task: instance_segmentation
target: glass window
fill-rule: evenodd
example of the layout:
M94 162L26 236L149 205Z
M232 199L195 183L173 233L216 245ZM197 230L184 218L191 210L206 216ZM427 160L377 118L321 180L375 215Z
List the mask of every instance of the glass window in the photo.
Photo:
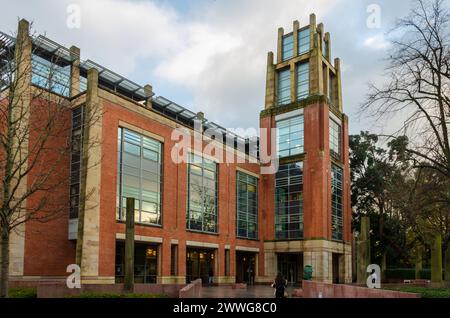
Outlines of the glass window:
M188 203L186 221L187 229L205 232L217 233L217 167L216 163L212 161L193 154L190 154L188 166Z
M332 163L331 170L331 183L332 189L331 193L332 217L332 239L337 240L343 240L343 170L339 167L333 164Z
M300 154L304 152L304 120L302 115L282 120L281 120L276 123L277 127L277 149L279 157L285 157Z
M303 237L303 163L301 162L291 164L281 165L276 175L275 208L275 234L277 239L294 239Z
M71 167L70 174L71 172L70 183L70 205L69 218L73 219L78 218L79 211L80 189L81 170L83 142L83 134L84 112L84 106L80 106L73 109L72 112L72 120L71 143Z
M297 65L297 80L296 78L297 86L297 99L299 100L305 98L309 96L309 64L310 63L306 62L305 63L301 63Z
M290 87L290 69L286 69L279 72L278 73L278 104L281 105L289 104L291 100L291 95L290 97L291 92Z
M32 57L32 83L36 85L49 90L55 93L65 96L69 96L70 88L70 66L63 67L49 61L37 55L33 54Z
M330 118L329 123L329 137L330 149L331 153L339 157L341 153L341 129L340 125Z
M293 34L290 34L283 37L282 44L283 48L282 49L282 55L283 61L287 60L293 57Z
M299 42L299 48L298 50L300 55L305 53L309 52L310 48L310 29L308 28L306 28L302 30L299 30L299 36L298 34Z
M126 198L131 197L135 198L135 222L161 225L161 196L162 174L162 165L161 161L162 145L159 141L148 138L125 128L118 128L118 196L117 200L118 220L125 220Z
M257 186L258 181L256 177L251 176L245 173L239 171L237 172L236 181L237 210L236 235L239 237L252 239L256 239L258 235L257 231L258 227L258 184Z

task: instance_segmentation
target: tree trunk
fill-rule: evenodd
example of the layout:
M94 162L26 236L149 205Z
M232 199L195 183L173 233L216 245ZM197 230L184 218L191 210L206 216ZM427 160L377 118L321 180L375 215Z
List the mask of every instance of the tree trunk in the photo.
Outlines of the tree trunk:
M133 292L134 280L134 220L135 206L135 202L134 198L126 198L126 222L125 245L125 270L124 285L125 291L129 292Z
M435 238L431 248L431 282L439 284L442 283L442 238L440 234L435 236Z
M445 253L445 280L446 282L450 282L450 241L448 242L447 243L447 247Z
M9 234L7 229L2 229L0 245L1 266L0 273L0 298L8 298L8 288L9 266Z

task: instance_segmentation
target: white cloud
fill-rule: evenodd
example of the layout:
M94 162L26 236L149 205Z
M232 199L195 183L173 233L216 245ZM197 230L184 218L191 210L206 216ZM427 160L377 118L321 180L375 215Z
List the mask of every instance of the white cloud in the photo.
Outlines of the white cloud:
M364 40L363 44L365 47L377 50L384 50L390 47L390 43L386 40L383 34L379 34L369 37L368 37Z

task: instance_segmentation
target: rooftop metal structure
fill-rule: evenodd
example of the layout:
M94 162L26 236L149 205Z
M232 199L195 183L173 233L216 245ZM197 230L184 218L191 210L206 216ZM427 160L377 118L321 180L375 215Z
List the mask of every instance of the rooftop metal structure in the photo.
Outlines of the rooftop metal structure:
M80 61L80 76L86 78L89 69L94 68L98 70L99 78L99 85L112 90L138 102L144 102L151 98L152 104L152 109L173 119L178 122L188 126L194 129L194 120L197 120L197 114L178 104L162 96L155 97L154 95L148 96L145 92L144 87L120 75L97 63L88 59L84 61ZM42 35L32 38L34 53L61 66L66 66L71 65L74 60L80 57L65 47ZM229 140L234 140L234 147L237 148L241 145L243 145L247 154L250 152L250 138L245 138L241 137L221 126L204 118L203 121L203 129L208 132L212 132L210 138L220 134L222 138L221 142L225 143ZM9 52L13 52L16 40L15 38L0 31L0 58ZM259 144L259 138L256 143Z

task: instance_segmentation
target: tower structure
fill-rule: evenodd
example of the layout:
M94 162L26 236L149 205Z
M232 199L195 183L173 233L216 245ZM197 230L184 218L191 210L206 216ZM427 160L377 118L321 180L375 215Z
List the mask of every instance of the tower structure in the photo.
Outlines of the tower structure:
M280 166L277 174L264 176L264 186L272 193L265 198L266 214L267 219L264 242L266 276L271 277L280 271L291 281L301 281L304 266L309 265L313 267L313 280L328 282L351 282L351 223L349 157L348 144L348 118L343 112L340 59L331 60L331 40L322 23L316 24L316 16L311 13L309 24L301 28L298 21L293 21L293 31L285 34L283 28L278 28L278 39L276 57L272 52L268 52L265 105L260 115L260 126L265 128L277 130L276 148Z

